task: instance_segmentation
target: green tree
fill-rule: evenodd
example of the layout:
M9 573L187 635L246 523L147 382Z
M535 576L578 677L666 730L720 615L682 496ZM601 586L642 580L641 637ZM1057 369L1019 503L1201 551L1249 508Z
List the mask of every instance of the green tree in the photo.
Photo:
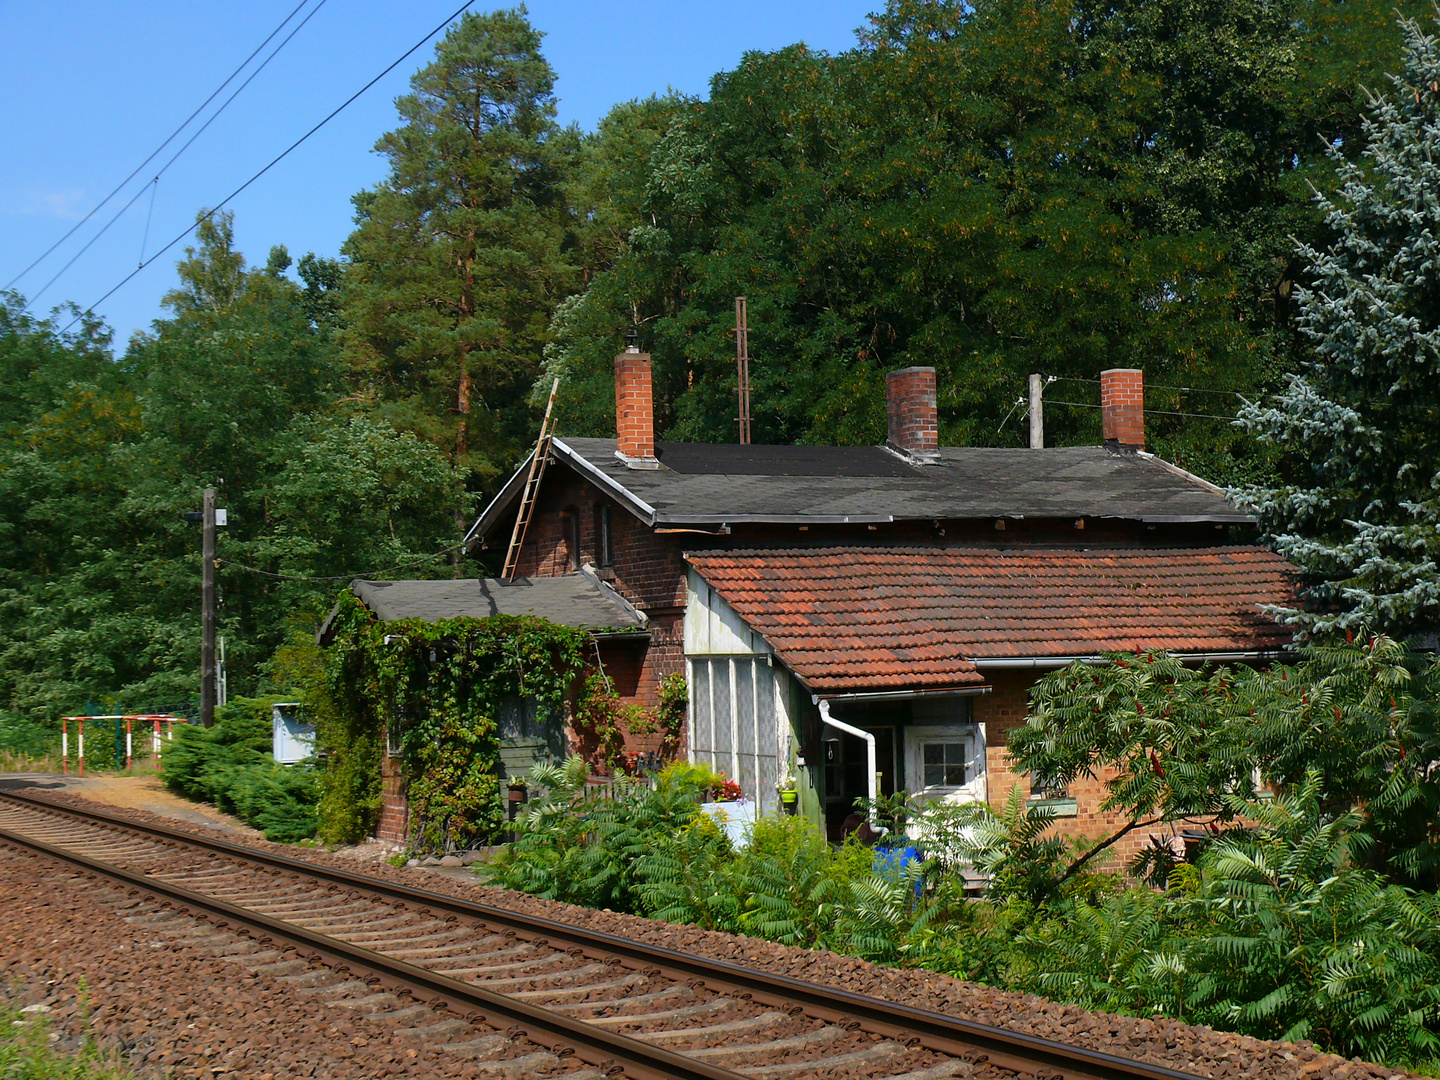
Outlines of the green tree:
M1285 612L1284 617L1307 634L1384 632L1393 636L1419 635L1433 642L1440 627L1440 494L1440 277L1435 270L1440 219L1431 160L1440 149L1440 45L1414 21L1404 21L1406 44L1401 73L1391 77L1392 93L1371 98L1366 119L1364 163L1337 162L1342 183L1337 193L1316 197L1336 238L1326 249L1300 245L1315 283L1298 291L1301 329L1314 347L1313 356L1272 404L1255 403L1244 412L1244 421L1262 440L1282 451L1281 484L1247 491L1272 545L1308 574L1310 609Z
M0 495L0 706L43 722L91 703L150 707L194 701L198 682L199 535L184 519L208 484L217 486L231 519L220 535L220 631L226 638L231 690L238 695L261 689L266 663L297 617L313 622L333 598L334 580L306 580L402 566L417 576L441 567L431 555L448 541L458 474L436 449L376 418L352 415L342 403L344 374L324 307L335 284L334 264L302 259L305 289L288 278L289 255L277 247L261 268L250 269L235 248L229 216L202 217L195 244L179 264L179 286L166 297L172 316L158 321L117 360L101 327L87 323L73 336L23 315L18 297L0 308Z
M350 260L343 289L344 347L354 378L381 416L443 448L454 463L488 481L513 466L530 436L533 420L524 401L540 367L549 314L570 289L575 274L562 249L571 220L562 187L577 139L555 123L554 73L540 52L540 36L521 9L461 17L437 46L435 59L411 79L412 92L396 100L403 125L382 137L375 147L389 162L390 174L379 186L356 196L357 227L343 248ZM452 503L457 528L463 528L468 505L458 497Z
M1122 823L1068 863L1062 879L1071 877L1126 834L1165 833L1172 822L1230 822L1236 809L1234 798L1255 792L1256 776L1287 791L1313 774L1319 777L1317 796L1331 818L1360 806L1369 843L1363 853L1366 865L1394 879L1431 889L1440 881L1440 776L1430 764L1440 759L1440 663L1383 636L1362 644L1310 649L1300 664L1269 669L1194 669L1165 654L1115 655L1104 665L1076 664L1046 676L1032 690L1029 720L1011 734L1007 749L1017 769L1063 785L1105 775L1103 809L1118 815ZM1166 844L1144 855L1135 868L1162 881L1174 861Z
M962 444L1016 444L1020 428L996 429L1032 370L1080 381L1056 386L1046 417L1052 443L1098 441L1092 381L1105 366L1142 366L1154 381L1150 439L1166 454L1221 480L1260 475L1265 466L1252 441L1225 421L1162 413L1229 414L1232 398L1179 394L1163 384L1249 392L1272 384L1293 349L1288 303L1295 270L1286 235L1316 236L1321 224L1306 186L1333 171L1323 147L1332 138L1355 154L1354 82L1374 74L1397 38L1389 7L1373 0L1222 3L1217 0L1140 0L1113 6L1074 0L982 0L979 4L892 0L854 49L831 57L799 46L745 56L735 70L715 76L708 101L680 107L653 148L634 226L612 261L555 315L551 372L566 375L566 422L592 435L609 433L609 360L633 325L656 357L657 419L673 438L733 440L733 296L749 297L757 441L874 442L884 437L883 373L916 362L940 369L942 440Z

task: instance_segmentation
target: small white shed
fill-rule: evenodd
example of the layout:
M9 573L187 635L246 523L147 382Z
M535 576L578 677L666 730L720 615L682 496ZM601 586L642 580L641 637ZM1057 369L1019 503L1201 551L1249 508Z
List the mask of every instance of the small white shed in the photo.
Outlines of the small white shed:
M273 704L273 756L276 762L282 764L295 764L310 757L314 754L315 725L304 720L302 715L303 705L297 702Z

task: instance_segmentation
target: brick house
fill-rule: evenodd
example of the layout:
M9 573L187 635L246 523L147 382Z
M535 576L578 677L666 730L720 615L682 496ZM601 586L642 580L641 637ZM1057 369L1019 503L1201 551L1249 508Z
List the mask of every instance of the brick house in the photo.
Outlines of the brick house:
M1281 558L1254 543L1252 523L1218 488L1144 451L1143 382L1138 370L1102 373L1103 446L1021 450L939 447L934 369L916 367L887 378L889 438L878 448L660 443L654 438L649 356L632 350L616 358L617 439L555 438L517 569L527 579L591 572L645 614L645 632L598 643L599 658L626 701L653 707L660 678L683 671L691 693L683 752L734 777L763 810L775 807L777 778L794 776L802 812L837 832L859 795L904 789L938 799L1003 801L1014 783L1052 802L1070 831L1094 831L1099 781L1055 793L1010 772L1004 752L1007 733L1025 719L1028 688L1047 670L1110 650L1168 649L1192 659L1263 664L1286 650L1289 633L1260 614L1263 605L1291 601L1290 570ZM503 549L511 534L529 462L498 493L466 537L473 548ZM653 760L654 742L637 738L627 749L642 766Z

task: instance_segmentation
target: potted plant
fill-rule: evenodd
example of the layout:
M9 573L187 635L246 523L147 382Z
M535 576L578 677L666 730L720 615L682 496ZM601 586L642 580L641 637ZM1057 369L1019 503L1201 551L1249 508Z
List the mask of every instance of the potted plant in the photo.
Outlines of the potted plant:
M798 784L795 775L788 771L780 777L776 784L782 808L785 813L792 815L797 812L798 804Z

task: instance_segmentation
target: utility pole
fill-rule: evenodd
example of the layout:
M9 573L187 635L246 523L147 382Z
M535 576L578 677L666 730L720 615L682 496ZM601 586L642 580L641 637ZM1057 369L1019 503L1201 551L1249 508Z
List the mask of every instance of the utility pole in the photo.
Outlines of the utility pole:
M201 722L208 729L214 722L216 674L216 492L213 487L204 490L202 518L202 589Z
M1044 447L1043 423L1043 376L1038 373L1029 375L1029 428L1030 448L1039 449Z
M750 390L748 378L749 359L748 344L748 315L746 298L742 296L735 299L736 320L738 419L740 444L745 445L750 443L751 427L750 404Z

